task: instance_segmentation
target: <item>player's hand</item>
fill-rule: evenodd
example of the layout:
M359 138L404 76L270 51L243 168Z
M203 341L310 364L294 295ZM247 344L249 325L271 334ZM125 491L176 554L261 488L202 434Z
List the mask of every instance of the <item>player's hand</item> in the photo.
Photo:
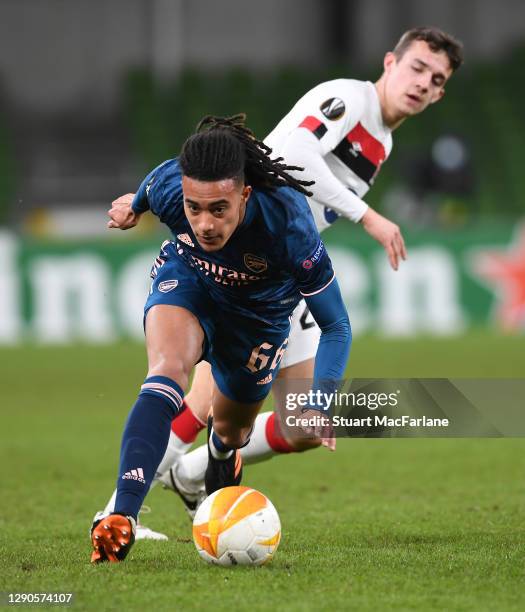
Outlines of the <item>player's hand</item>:
M134 196L132 193L121 196L112 202L112 206L108 213L110 220L107 224L108 229L115 228L125 230L135 227L138 223L141 215L134 212L131 207Z
M317 410L311 409L313 410L307 410L301 414L301 418L311 420L316 424L308 425L301 425L301 429L307 436L319 438L322 445L331 451L335 451L336 447L336 440L330 418L328 415Z
M361 220L363 226L369 235L380 243L386 251L392 268L397 271L400 259L406 260L407 254L405 244L399 226L384 217L372 209L368 208Z
M326 447L328 450L332 451L332 452L336 450L336 438L334 437L324 437L326 438L321 438L320 437L322 446Z

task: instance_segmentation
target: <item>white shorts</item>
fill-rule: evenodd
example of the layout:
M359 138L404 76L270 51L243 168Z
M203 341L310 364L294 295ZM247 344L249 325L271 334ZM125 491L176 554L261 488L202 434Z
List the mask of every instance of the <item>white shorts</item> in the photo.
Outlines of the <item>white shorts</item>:
M315 357L317 351L320 335L320 330L313 317L308 309L305 301L301 300L293 312L292 317L289 339L285 353L281 363L281 369Z

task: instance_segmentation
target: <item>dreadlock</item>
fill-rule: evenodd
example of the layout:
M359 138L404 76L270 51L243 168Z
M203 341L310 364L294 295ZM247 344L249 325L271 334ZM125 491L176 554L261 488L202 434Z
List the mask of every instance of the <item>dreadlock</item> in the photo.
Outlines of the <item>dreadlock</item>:
M182 171L185 176L203 181L213 181L230 178L245 182L257 189L270 190L282 186L290 186L308 197L313 194L305 188L312 185L315 181L305 181L297 179L290 175L289 171L304 171L301 167L285 165L282 157L271 160L270 155L273 150L261 141L257 140L251 130L245 126L246 115L244 113L225 118L208 115L203 118L196 127L196 132L185 141L179 159Z

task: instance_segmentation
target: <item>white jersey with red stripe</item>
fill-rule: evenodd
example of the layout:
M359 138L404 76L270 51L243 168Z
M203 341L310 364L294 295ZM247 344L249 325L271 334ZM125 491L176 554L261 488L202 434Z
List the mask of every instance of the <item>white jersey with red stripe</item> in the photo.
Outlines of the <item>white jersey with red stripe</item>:
M265 141L273 150L272 156L283 156L287 164L304 167L305 171L296 175L301 178L315 180L315 185L311 189L314 195L309 201L318 229L322 231L342 215L356 222L360 220L368 207L362 199L372 185L381 165L391 152L392 144L391 130L384 124L376 88L372 82L347 79L338 79L320 84L305 94L267 137Z

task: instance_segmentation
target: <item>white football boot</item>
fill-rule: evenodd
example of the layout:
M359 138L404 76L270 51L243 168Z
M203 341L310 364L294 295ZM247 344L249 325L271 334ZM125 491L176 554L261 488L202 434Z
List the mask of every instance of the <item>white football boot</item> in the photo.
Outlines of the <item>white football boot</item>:
M189 482L182 482L177 474L177 463L161 475L158 479L162 484L164 489L168 489L174 492L179 496L183 503L186 511L191 521L195 516L196 512L201 503L206 497L206 492L203 484L195 485Z
M169 540L168 536L160 532L155 531L137 521L135 531L135 541L140 540L150 540L165 541ZM102 511L98 511L94 516L90 533L100 521L108 516L108 514ZM141 509L142 514L151 512L148 506L144 506Z

